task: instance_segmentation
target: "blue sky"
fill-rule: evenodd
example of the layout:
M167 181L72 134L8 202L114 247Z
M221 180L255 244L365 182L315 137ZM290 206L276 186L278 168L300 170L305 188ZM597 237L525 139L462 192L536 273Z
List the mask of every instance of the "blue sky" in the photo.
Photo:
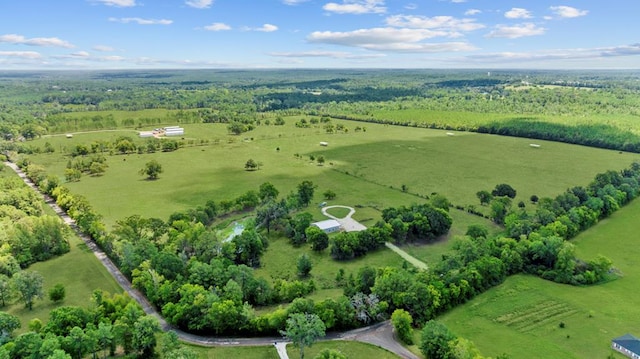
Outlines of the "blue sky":
M0 5L0 69L130 69L163 68L455 68L640 69L640 0L282 0L1 0Z

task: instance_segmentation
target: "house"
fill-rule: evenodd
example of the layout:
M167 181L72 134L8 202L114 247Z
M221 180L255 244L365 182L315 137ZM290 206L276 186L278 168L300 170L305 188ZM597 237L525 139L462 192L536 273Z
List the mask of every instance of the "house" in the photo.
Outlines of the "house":
M322 141L321 143L320 141L320 146L324 146L324 147L328 146L328 142Z
M333 219L328 219L330 220L326 220L312 223L312 224L322 230L326 233L331 233L339 231L341 229L341 225L338 221Z
M637 338L630 334L626 334L622 336L613 339L611 344L613 349L621 353L630 358L635 359L640 359L640 339Z

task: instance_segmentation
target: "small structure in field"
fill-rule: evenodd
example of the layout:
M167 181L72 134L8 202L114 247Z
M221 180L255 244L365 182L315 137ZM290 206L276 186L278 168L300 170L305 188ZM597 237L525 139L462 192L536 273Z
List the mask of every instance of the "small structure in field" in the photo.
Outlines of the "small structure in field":
M611 345L613 349L622 354L630 358L635 359L640 359L640 339L637 338L630 334L626 334L622 336L613 339Z
M154 131L140 131L139 133L139 137L142 138L146 138L153 137L154 135Z
M184 128L177 126L168 126L164 128L165 133L164 131L165 136L180 136L184 135Z
M333 233L338 231L341 229L341 225L338 221L333 219L328 219L330 220L326 220L312 223L312 225L316 226L317 227L326 233Z
M73 134L66 134L66 138L73 138Z
M323 141L319 143L321 147L322 146L326 146L324 147L328 146L328 142L325 142Z
M542 146L538 144L530 144L530 147L536 148L540 148Z
M449 136L455 136L455 133L451 132L447 132L446 135Z

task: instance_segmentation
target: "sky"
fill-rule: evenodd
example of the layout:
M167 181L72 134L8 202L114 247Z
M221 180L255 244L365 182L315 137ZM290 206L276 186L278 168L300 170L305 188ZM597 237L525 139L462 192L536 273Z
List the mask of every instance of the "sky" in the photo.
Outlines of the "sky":
M250 68L475 68L576 69L640 69L640 1L634 0L0 0L0 70L30 70L64 69L73 70L110 69Z

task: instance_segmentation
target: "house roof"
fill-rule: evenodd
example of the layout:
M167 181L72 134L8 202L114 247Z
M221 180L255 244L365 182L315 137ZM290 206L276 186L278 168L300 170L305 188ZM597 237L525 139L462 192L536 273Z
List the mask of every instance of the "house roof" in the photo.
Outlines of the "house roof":
M612 342L617 344L638 355L640 355L640 339L637 338L630 334L626 334L622 336L617 338L613 338Z
M332 228L340 227L340 223L337 220L331 219L327 220L313 223L313 224L322 230L324 230Z

